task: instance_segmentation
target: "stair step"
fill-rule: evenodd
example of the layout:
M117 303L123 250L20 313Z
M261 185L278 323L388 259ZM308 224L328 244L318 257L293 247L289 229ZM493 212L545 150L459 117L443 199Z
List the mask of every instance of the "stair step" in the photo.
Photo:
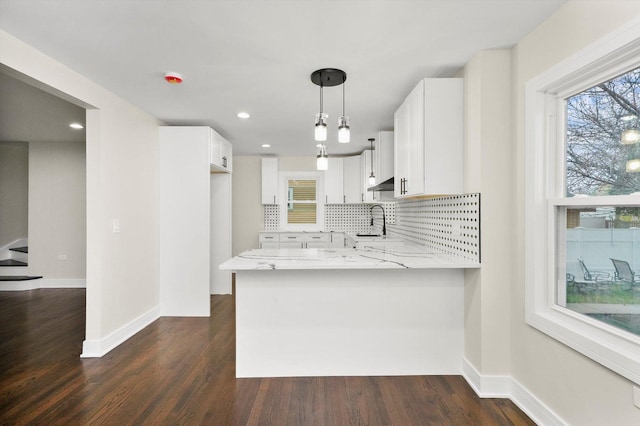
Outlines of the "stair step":
M38 279L42 278L42 276L0 276L0 281L24 281Z
M6 259L4 260L0 260L0 266L27 266L29 265L25 262L22 262L17 260L11 259Z
M11 248L8 250L15 251L23 253L28 253L28 246L23 246L25 247L17 247Z

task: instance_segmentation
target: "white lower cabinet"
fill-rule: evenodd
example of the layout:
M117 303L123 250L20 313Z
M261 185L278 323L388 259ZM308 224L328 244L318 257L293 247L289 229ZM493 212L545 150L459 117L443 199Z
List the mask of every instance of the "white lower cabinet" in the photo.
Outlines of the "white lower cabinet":
M260 249L275 248L342 248L344 245L344 233L310 232L263 232L259 234Z

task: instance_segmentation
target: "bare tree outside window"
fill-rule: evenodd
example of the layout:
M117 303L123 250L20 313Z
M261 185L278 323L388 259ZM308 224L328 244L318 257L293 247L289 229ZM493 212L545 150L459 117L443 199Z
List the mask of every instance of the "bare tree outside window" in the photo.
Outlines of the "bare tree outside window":
M569 197L579 194L592 195L614 195L629 194L640 191L640 67L628 72L568 98L566 103L567 107L566 192Z

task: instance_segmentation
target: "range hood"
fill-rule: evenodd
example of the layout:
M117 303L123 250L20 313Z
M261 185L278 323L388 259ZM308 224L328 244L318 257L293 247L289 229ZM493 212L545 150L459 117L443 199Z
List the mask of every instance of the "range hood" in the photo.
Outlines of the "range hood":
M368 188L368 191L394 191L394 177L391 177L391 178L374 186Z

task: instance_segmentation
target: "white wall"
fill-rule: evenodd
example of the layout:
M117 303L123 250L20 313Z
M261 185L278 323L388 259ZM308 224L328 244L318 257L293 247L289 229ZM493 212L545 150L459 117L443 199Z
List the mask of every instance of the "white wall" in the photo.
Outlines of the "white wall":
M28 144L24 142L0 142L0 248L18 239L28 237Z
M478 53L465 67L465 146L464 153L465 175L465 193L481 192L481 255L482 269L465 270L465 357L482 375L510 375L510 344L509 311L511 280L508 273L513 243L511 204L512 200L511 157L511 54L509 50L486 50Z
M99 355L109 350L157 317L159 313L158 259L158 126L157 120L74 71L22 42L4 31L0 31L0 65L13 76L30 82L71 102L87 108L86 154L87 218L87 319L84 355ZM120 223L120 233L112 233L112 222L116 218Z
M511 334L512 348L512 376L569 424L582 425L640 425L640 410L632 404L632 386L630 382L526 324L524 318L524 232L526 224L524 220L524 103L525 83L543 71L629 21L640 17L640 1L570 1L555 14L520 42L514 49L515 129L514 137L515 147L512 158L512 174L515 178L515 201L512 209L516 219L516 247L514 254L515 268L505 267L505 274L512 276Z
M258 233L264 230L263 208L261 202L261 156L234 156L232 188L232 210L233 236L232 254L235 256L244 251L258 247ZM316 171L316 157L278 157L278 171Z
M258 233L263 230L263 208L261 202L261 156L234 156L233 161L232 196L232 221L233 225L232 246L232 255L235 256L244 251L258 247Z
M29 274L40 275L47 279L86 278L86 172L85 143L77 142L29 142L29 149ZM59 260L60 255L66 256L66 260Z

